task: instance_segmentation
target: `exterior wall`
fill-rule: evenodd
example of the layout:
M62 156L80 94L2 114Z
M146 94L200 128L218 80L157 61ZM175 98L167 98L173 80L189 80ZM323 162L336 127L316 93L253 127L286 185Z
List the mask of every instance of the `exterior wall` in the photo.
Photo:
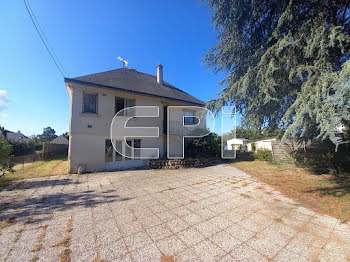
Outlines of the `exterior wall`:
M252 143L248 143L247 146L247 151L249 152L253 151Z
M79 166L82 166L84 171L100 171L105 170L105 136L86 134L88 135L81 134L77 134L71 133L69 139L70 139L69 156L69 172L74 173L78 172Z
M147 165L148 160L131 160L120 162L105 162L105 141L110 138L110 128L115 112L115 96L127 99L135 99L135 106L159 106L159 118L137 118L137 121L130 119L127 126L136 126L159 127L159 138L141 138L141 148L159 148L159 153L160 157L166 157L166 145L164 144L166 137L163 133L163 126L164 106L172 106L181 104L168 101L164 101L154 98L125 93L75 84L67 84L67 88L70 98L69 149L68 160L69 168L69 172L76 173L80 165L86 172L119 169ZM83 113L83 92L97 94L97 114ZM182 121L182 109L175 115L179 114ZM200 125L205 127L205 121Z

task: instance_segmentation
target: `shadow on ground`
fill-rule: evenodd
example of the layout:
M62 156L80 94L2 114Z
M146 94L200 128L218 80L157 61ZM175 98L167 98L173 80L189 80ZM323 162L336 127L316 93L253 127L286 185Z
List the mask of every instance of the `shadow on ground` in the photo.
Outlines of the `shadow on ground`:
M103 193L92 190L87 190L77 193L53 193L39 196L30 197L26 199L16 201L9 203L3 202L1 206L0 220L0 224L5 220L10 218L18 222L25 222L30 224L39 223L46 220L50 220L54 213L69 210L75 207L83 207L88 208L107 203L130 200L133 198L127 197L122 197L115 192L115 190L109 190L103 191ZM56 180L34 181L23 182L18 189L45 187L50 187L67 185L77 183L71 179L54 179Z
M332 176L328 179L331 184L333 184L334 185L330 186L325 185L325 186L320 185L320 187L316 189L306 191L306 193L313 193L317 192L323 195L330 195L336 197L342 197L348 195L349 195L350 198L350 174L344 174L346 175L338 176Z

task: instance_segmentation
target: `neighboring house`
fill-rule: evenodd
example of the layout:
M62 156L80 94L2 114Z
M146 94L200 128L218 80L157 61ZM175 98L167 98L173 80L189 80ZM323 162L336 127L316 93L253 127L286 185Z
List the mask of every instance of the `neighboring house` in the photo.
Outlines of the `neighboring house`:
M159 127L159 138L131 138L126 141L129 146L136 148L159 148L160 158L166 157L167 153L167 106L191 106L204 107L204 102L179 89L163 80L163 66L157 65L157 76L147 74L131 69L123 68L89 75L70 79L66 77L65 82L70 99L69 146L69 172L76 173L80 167L85 171L94 171L124 169L148 165L148 160L127 158L121 155L113 149L110 138L110 127L115 114L126 107L137 106L159 106L159 117L137 119L139 126ZM197 114L196 110L181 110L176 113L176 117L182 125L183 118L190 123ZM122 153L129 149L121 138L112 142L116 145L121 145ZM206 128L206 124L203 120L197 128ZM171 135L169 139L182 140L179 136ZM115 117L121 119L129 118L127 115ZM135 119L131 119L128 123L134 123ZM136 157L135 152L130 153ZM177 149L182 151L182 147Z
M270 151L272 151L272 143L276 141L277 138L275 137L271 137L273 138L267 138L255 141L254 146L255 144L255 151L260 150L266 149Z
M271 151L273 161L281 163L294 164L294 158L293 158L291 153L296 150L303 148L303 144L301 144L291 138L290 138L283 142L285 143L281 143L281 140L277 137L270 137L272 138L267 138L259 140L255 142L254 141L255 151L256 152L259 150L267 150Z
M69 144L69 140L65 137L62 135L60 136L59 136L51 141L49 142L52 144L62 144L67 145Z
M29 138L20 132L21 131L15 132L7 131L6 133L6 137L8 141L13 141L17 142L20 141L24 141L28 139Z
M235 138L227 141L227 149L230 150L234 150L247 151L247 146L249 142L249 140L244 138Z

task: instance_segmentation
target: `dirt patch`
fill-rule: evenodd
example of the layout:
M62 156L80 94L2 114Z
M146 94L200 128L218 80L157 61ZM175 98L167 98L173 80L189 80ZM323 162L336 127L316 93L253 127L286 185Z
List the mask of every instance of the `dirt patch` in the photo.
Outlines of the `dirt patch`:
M64 248L60 254L59 259L60 262L70 262L71 260L72 252L70 249L71 240L72 240L71 236L68 234L71 232L73 224L73 222L72 218L70 218L67 223L67 226L65 232L67 234L62 240L57 243L54 247L61 248L59 247L64 247Z
M260 186L256 187L256 189L265 191L266 190L264 186Z
M42 231L40 235L39 235L37 239L37 243L33 249L32 252L39 252L42 248L42 244L45 237L47 228L49 226L45 225L41 227L40 227ZM32 258L34 259L37 257Z
M160 258L160 262L174 262L175 261L173 256L166 255L162 255Z
M53 246L56 247L69 247L70 245L71 238L70 236L66 236Z
M63 161L61 162L55 166L52 170L52 174L55 175L59 175L66 174L67 172L67 161Z
M338 218L341 222L350 221L350 175L340 177L336 177L329 175L315 175L302 168L300 168L290 165L278 165L260 161L252 161L250 162L237 162L232 164L232 165L256 178L260 179L263 182L272 186L276 190L291 198L302 205L319 213L329 215Z
M70 233L72 231L73 225L73 220L71 217L68 221L66 231L66 233Z
M246 194L241 193L240 195L245 198L250 198L252 197Z
M0 230L7 227L12 225L16 223L16 218L14 217L9 217L4 220L0 222Z
M59 259L60 262L70 262L71 260L72 253L70 249L69 248L65 248L60 254Z

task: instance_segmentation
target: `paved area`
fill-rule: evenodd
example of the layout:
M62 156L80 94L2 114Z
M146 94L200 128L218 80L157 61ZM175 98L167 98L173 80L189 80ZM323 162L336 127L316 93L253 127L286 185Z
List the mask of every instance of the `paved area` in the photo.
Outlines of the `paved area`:
M82 175L60 176L28 180L19 184L10 191L0 191L0 219L1 223L0 248L0 261L195 261L350 261L350 225L338 223L336 219L316 214L274 191L268 186L229 165L220 165L205 168L173 170L140 170Z

